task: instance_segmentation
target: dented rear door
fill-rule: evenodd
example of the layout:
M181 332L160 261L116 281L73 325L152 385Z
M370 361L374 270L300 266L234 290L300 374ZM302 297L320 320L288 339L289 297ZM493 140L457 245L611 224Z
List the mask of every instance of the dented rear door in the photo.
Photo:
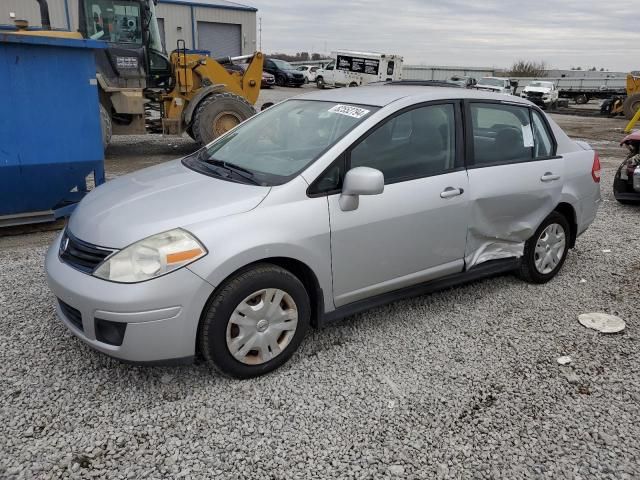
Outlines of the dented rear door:
M476 103L467 103L467 131L471 133L467 146L469 186L469 200L471 204L471 211L465 256L466 269L487 261L522 256L525 243L560 202L564 172L564 160L555 155L555 145L542 145L553 141L548 131L540 133L542 117L536 118L534 123L528 107L501 103Z

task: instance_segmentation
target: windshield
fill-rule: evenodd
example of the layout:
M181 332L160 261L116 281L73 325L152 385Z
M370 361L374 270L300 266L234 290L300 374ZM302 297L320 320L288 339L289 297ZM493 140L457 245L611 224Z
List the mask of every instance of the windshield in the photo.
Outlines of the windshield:
M86 24L87 36L92 39L118 43L129 43L142 44L142 23L140 4L126 0L84 0L84 9ZM161 45L158 51L162 51Z
M482 78L478 83L479 85L483 85L499 87L503 87L504 85L504 81L500 79L490 78Z
M148 29L149 33L149 47L153 50L164 53L165 49L163 45L161 37L157 18L156 16L155 5L152 0L149 4L149 16L147 20L149 23Z
M281 69L286 70L293 70L294 68L292 65L285 61L277 59L272 59L272 60L275 65Z
M328 102L297 100L289 100L270 108L209 145L196 156L185 160L186 165L202 172L204 167L213 164L220 166L223 161L231 167L237 167L250 174L254 183L267 186L283 184L298 174L352 129L371 115L378 107L340 104Z
M550 82L532 82L528 85L531 87L537 87L548 88L552 88L553 84Z

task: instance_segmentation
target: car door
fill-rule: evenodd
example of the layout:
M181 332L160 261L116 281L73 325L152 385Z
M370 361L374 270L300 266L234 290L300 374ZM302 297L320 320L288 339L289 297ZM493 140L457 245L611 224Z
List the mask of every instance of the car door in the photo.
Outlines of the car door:
M325 83L331 84L335 83L335 62L331 62L324 68L323 77Z
M471 203L471 213L467 246L465 257L468 268L487 261L522 255L525 241L530 238L541 223L560 202L564 172L563 158L556 156L556 145L544 114L527 106L503 102L486 103L473 101L466 103L468 140L468 151L469 196Z
M447 103L423 105L397 114L383 122L362 138L346 153L344 170L364 166L380 170L385 176L384 192L378 195L360 197L358 208L352 211L343 211L340 206L340 193L328 196L330 219L334 300L336 307L442 276L462 271L469 211L467 190L468 182L462 159L462 143L459 105L453 101Z

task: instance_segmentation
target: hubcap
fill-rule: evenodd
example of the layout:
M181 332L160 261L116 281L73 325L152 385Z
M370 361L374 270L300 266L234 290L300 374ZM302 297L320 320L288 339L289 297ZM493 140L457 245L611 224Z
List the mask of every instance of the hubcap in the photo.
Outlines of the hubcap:
M239 124L242 120L239 115L235 112L228 111L224 111L217 115L213 122L213 133L216 138L221 135L225 133Z
M265 289L254 292L244 299L236 308L230 318L227 326L226 337L227 347L236 360L248 365L258 365L266 362L274 358L284 351L294 337L297 326L298 316L297 307L292 297L284 291L279 289Z
M546 227L538 239L536 245L534 256L534 261L537 271L542 274L547 274L553 271L561 261L565 253L566 237L564 229L561 225L554 223Z

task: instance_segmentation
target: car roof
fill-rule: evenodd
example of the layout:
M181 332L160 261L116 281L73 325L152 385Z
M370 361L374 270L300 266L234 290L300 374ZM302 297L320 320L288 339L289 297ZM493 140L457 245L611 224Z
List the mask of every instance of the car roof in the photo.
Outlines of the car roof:
M500 101L506 101L514 103L530 104L530 102L519 97L471 89L406 85L376 85L348 88L344 88L329 90L319 90L315 92L298 96L297 99L359 104L383 107L403 98L414 98L416 103L421 102L452 99L474 99Z

